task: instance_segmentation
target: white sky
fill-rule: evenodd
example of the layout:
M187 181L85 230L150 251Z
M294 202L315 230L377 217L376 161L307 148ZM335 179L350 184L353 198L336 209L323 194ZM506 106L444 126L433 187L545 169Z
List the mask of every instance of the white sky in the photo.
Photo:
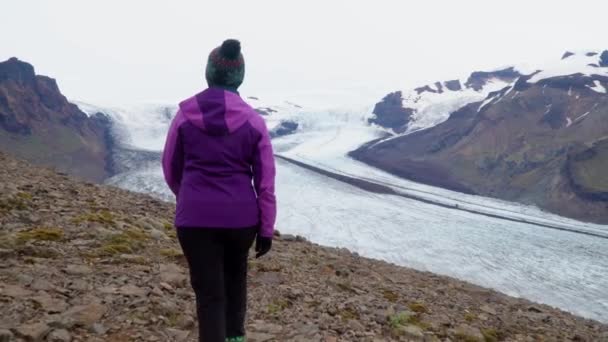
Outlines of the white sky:
M189 96L205 87L203 72L208 52L227 38L241 39L248 71L242 93L276 101L286 99L306 105L346 106L375 101L390 91L463 76L472 71L522 63L537 65L558 59L565 50L608 50L606 26L607 0L416 0L349 0L257 0L227 1L177 0L3 0L0 12L0 60L14 56L34 64L38 73L56 78L62 91L70 98L103 105L115 105L145 102L174 103Z

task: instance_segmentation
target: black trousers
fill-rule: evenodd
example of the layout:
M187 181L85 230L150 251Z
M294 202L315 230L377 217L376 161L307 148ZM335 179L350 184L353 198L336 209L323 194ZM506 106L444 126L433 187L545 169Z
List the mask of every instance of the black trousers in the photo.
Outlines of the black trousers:
M199 342L225 342L226 338L245 336L245 319L247 304L247 265L248 253L258 231L258 227L240 228L188 228L177 228L177 235L185 256L189 265L191 284L195 294L199 327Z

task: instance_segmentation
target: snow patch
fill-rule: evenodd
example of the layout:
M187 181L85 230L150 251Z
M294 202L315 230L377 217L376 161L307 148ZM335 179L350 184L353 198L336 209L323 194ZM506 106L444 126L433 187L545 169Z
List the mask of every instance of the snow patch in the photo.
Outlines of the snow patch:
M568 58L557 61L555 63L546 65L546 67L528 80L528 83L536 83L542 80L555 77L574 75L579 74L587 76L598 75L608 75L608 69L604 68L600 68L593 66L599 64L599 56L590 54L585 52L580 53L576 53L568 57Z
M608 93L608 90L603 86L599 80L594 80L594 86L589 86L589 88L596 92L605 94Z
M572 119L572 123L575 123L583 119L588 115L589 115L590 111L588 112L587 112L581 115L573 120Z
M512 83L510 83L495 78L489 80L483 88L478 91L471 88L464 88L460 90L452 91L446 87L442 93L423 92L419 94L415 91L403 92L403 108L410 108L414 110L409 124L405 134L435 126L445 121L449 118L450 114L468 104L482 101L487 98L490 93L500 90Z
M495 100L495 98L494 97L490 97L484 101L479 107L477 111L478 113L482 111L481 110Z

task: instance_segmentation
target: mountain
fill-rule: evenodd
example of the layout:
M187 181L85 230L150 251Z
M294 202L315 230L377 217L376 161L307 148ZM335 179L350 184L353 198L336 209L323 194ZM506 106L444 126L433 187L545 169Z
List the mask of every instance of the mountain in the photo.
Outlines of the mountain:
M524 74L508 68L499 79L509 83L497 91L489 92L485 98L471 101L472 97L463 94L458 107L448 106L461 96L452 95L460 90L451 91L444 101L437 92L434 106L446 109L441 112L409 109L409 102L404 99L400 105L391 94L392 112L377 113L372 123L385 124L393 115L400 118L390 137L368 143L350 154L357 159L411 180L465 192L536 205L547 210L576 219L608 224L608 185L605 175L608 165L608 69L606 65L608 51L600 53L565 54L559 62L540 70ZM387 98L375 108L386 108ZM411 112L407 120L402 119L405 111ZM484 89L483 83L476 88Z
M7 341L173 341L192 342L196 340L194 296L188 282L187 264L181 252L171 221L176 206L148 196L106 186L80 182L63 174L40 168L0 153L0 257L2 261L0 268L0 340ZM247 323L248 341L444 341L526 341L531 340L570 341L601 341L608 337L608 326L597 321L581 318L548 306L509 296L458 280L362 257L345 249L322 247L297 236L283 235L275 238L272 251L262 259L251 259L249 263L249 289L251 298Z
M422 86L409 91L397 91L389 94L380 102L375 105L372 117L367 121L387 129L393 133L399 133L410 132L434 126L448 119L450 113L469 103L480 101L487 97L490 93L500 90L522 75L512 67L500 70L485 72L474 72L466 79L458 79Z
M87 115L62 95L55 80L46 76L36 75L33 66L14 58L0 63L0 149L37 164L46 165L90 181L100 182L113 173L110 150L112 145L109 119L101 114Z

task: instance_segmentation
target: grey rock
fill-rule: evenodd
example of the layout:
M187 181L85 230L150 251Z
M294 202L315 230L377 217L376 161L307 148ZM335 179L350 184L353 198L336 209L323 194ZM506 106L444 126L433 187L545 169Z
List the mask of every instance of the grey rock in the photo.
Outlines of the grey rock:
M10 330L4 329L0 329L0 342L11 342L14 336L12 332Z
M287 234L285 234L281 236L281 240L288 242L295 242L297 239L295 235Z
M194 327L195 325L195 321L193 317L187 314L180 316L177 321L176 324L180 329L190 329Z
M173 286L178 287L184 287L187 281L187 277L184 273L184 269L175 264L160 264L160 278L161 282L167 283Z
M430 333L426 333L424 337L424 342L441 342L441 339L440 339L436 336Z
M91 326L90 331L98 335L102 335L106 333L108 330L105 326L99 323L95 323Z
M150 233L149 234L153 239L158 240L169 240L168 236L163 232L159 230L152 230L148 232Z
M63 270L69 275L87 275L92 273L93 271L91 268L85 265L69 265Z
M137 297L142 297L147 295L148 291L145 289L134 285L128 284L127 284L118 289L118 293L126 296Z
M353 330L356 331L361 331L365 330L365 327L357 320L349 320L348 323L348 327Z
M156 296L161 297L165 294L163 292L160 288L156 287L155 287L151 290L151 294L155 295Z
M49 332L51 328L47 325L43 323L36 323L32 324L28 324L22 325L16 328L14 332L17 336L22 338L29 342L39 342L43 340Z
M482 305L479 309L487 313L492 315L496 315L497 314L496 310L492 307L488 305Z
M316 325L312 324L300 324L296 326L294 330L300 335L303 335L309 337L314 335L318 333L320 328Z
M283 279L280 273L278 272L261 272L263 273L259 273L254 277L254 281L266 285L278 285L282 283Z
M256 321L249 326L249 328L253 331L272 334L275 335L275 334L279 334L282 332L283 328L281 325L272 323L267 323L263 321Z
M476 339L480 341L484 341L486 339L485 338L480 330L480 329L464 324L463 324L459 326L454 330L454 334L458 336L462 336L471 339Z
M56 298L51 297L47 292L42 292L31 299L36 303L47 313L59 313L64 311L67 309L68 305L64 300Z
M276 336L267 333L251 332L252 333L248 333L247 338L248 341L253 342L263 342L276 340Z
M73 307L64 313L62 314L61 321L66 327L75 326L90 327L101 319L108 309L104 305L97 303L92 303L87 305L81 305Z
M17 277L19 284L26 286L30 285L33 281L35 279L31 276L27 274L19 274Z
M57 329L59 330L54 330L48 335L47 340L47 341L52 342L71 342L72 338L70 334L67 330L63 329Z
M404 326L399 327L399 331L407 338L414 341L423 341L424 339L424 334L423 330L419 327L414 325L409 324Z
M32 292L18 285L5 285L3 289L0 289L0 295L2 295L15 298L21 298L28 297L32 295Z
M189 336L189 332L187 331L177 329L169 328L165 330L168 332L167 333L172 337L174 341L179 342L185 341L187 340Z
M46 291L50 290L54 288L54 285L47 281L47 280L40 278L38 278L33 281L30 286L31 289L39 291Z
M79 291L88 291L90 287L86 280L80 279L75 279L69 283L68 286L69 289Z

